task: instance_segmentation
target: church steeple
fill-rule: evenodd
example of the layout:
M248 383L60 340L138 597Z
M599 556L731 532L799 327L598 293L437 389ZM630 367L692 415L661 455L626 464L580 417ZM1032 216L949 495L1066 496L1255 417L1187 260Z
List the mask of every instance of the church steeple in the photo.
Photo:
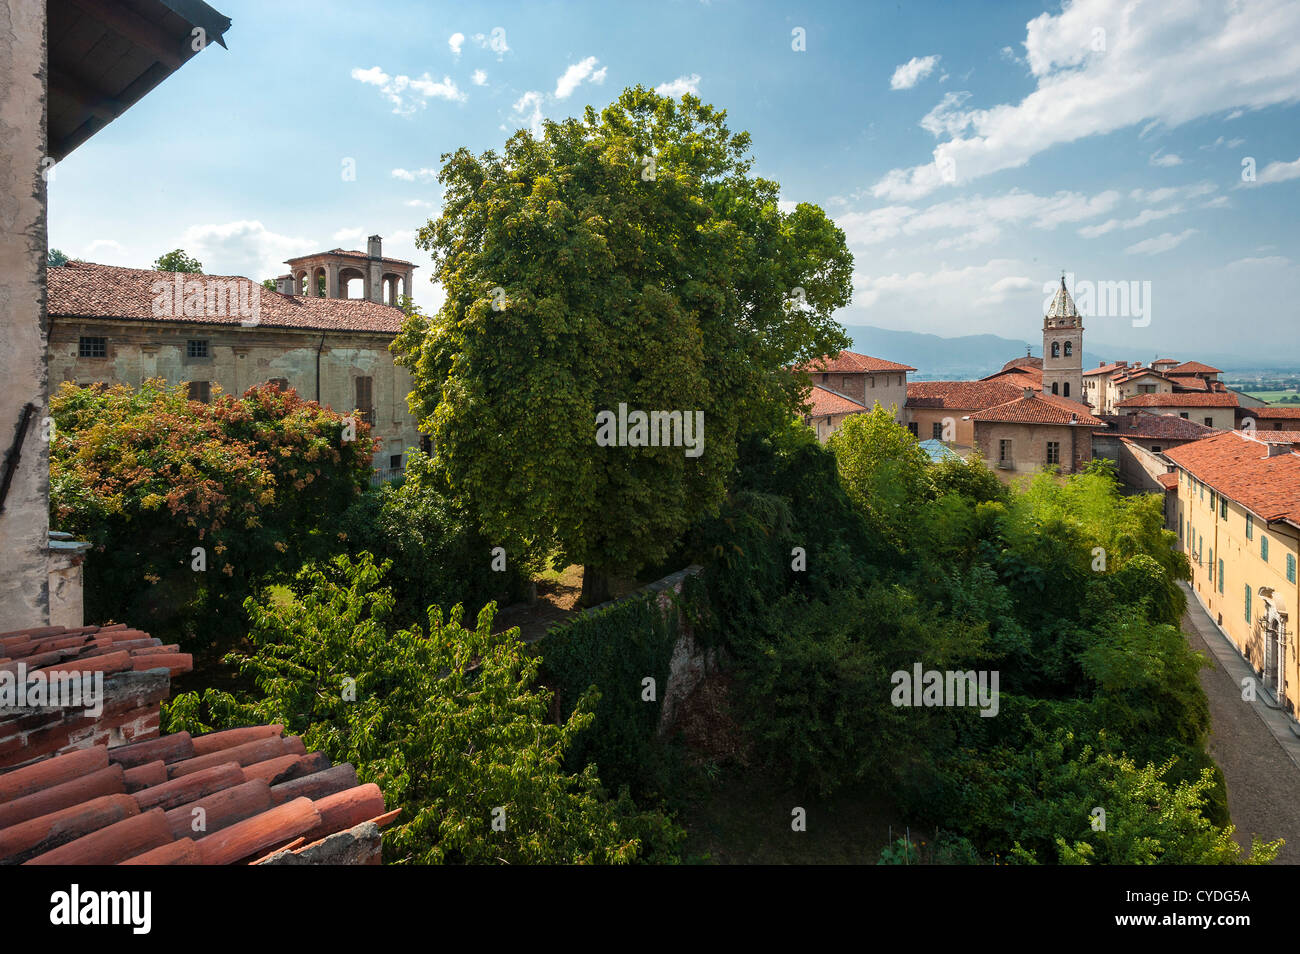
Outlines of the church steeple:
M1082 337L1083 327L1081 317L1067 287L1066 276L1062 274L1060 286L1048 307L1043 324L1043 391L1078 401L1087 401L1083 391L1082 362Z

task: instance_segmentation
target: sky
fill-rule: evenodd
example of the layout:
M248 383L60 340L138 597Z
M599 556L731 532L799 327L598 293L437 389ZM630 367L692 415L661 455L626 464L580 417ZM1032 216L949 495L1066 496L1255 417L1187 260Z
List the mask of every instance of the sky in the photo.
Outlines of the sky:
M364 249L366 235L381 234L385 255L415 262L415 301L428 311L441 304L427 254L414 248L415 230L439 213L439 157L460 147L498 150L515 130L602 107L637 83L677 96L689 91L727 112L732 129L750 131L756 173L780 182L783 204L817 203L844 231L855 260L853 302L836 316L843 323L955 336L982 333L1039 341L1045 305L1064 271L1085 315L1085 348L1118 359L1225 352L1259 359L1261 368L1300 363L1300 4L1290 0L1082 0L1071 3L774 3L745 1L475 3L211 0L233 23L224 49L212 45L55 168L50 184L50 243L76 259L142 268L177 246L200 258L208 274L280 275L286 258L336 247Z

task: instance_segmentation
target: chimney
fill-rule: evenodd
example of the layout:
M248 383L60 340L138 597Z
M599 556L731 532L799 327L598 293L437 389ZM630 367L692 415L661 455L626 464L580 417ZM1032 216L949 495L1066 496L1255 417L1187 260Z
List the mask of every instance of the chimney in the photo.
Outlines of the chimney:
M382 268L382 240L380 235L372 235L368 237L367 256L369 260L367 272L368 299L372 301L382 303L383 299Z
M1291 453L1294 449L1294 445L1287 443L1267 443L1267 457L1273 457Z
M1034 396L1034 392L1032 388L1026 386L1023 390L1023 399L1028 399Z
M276 280L276 289L279 293L292 296L294 293L294 281L292 275L281 275Z

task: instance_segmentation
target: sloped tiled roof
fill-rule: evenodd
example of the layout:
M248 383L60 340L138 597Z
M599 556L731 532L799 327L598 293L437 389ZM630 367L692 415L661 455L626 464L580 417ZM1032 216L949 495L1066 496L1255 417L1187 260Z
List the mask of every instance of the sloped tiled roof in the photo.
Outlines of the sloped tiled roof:
M1200 362L1194 361L1189 361L1178 365L1171 369L1170 373L1175 374L1215 374L1222 373L1221 370Z
M808 399L811 403L811 409L808 413L813 416L819 416L856 413L868 410L866 406L837 391L821 386L814 385Z
M1176 359L1168 358L1160 358L1162 359L1157 359L1152 362L1152 366L1176 366L1181 363Z
M361 299L334 299L284 295L241 276L200 275L136 269L73 261L61 267L48 269L48 310L51 317L97 318L177 324L238 325L248 320L235 306L212 307L212 313L192 317L155 315L155 302L166 287L169 296L177 282L219 282L232 298L243 296L246 302L258 302L257 325L270 328L289 328L328 331L377 332L394 335L401 329L404 313L395 307ZM172 310L183 313L184 299L189 294L182 291L182 301ZM214 291L212 298L214 306L218 300Z
M1193 476L1218 492L1236 501L1267 520L1286 520L1300 527L1300 455L1293 451L1280 453L1270 458L1267 444L1240 431L1232 431L1170 449L1165 455Z
M1003 372L1015 369L1024 369L1041 371L1043 367L1043 361L1042 357L1024 356L1026 357L1013 359L1005 363L1000 370Z
M988 381L925 381L908 383L906 406L914 408L931 408L969 411L980 410L1016 399L1023 394L1023 388L1000 380Z
M1242 409L1245 415L1265 419L1289 419L1300 420L1300 407L1262 406L1264 407L1243 407Z
M907 365L845 350L834 356L824 356L800 366L799 370L809 373L871 373L894 372L911 372L918 369Z
M1067 425L1105 427L1105 421L1093 416L1089 407L1079 402L1049 394L1036 393L969 415L974 422L986 422Z
M1145 376L1154 376L1162 380L1168 380L1164 374L1151 368L1141 367L1131 367L1113 378L1114 383L1119 384L1138 378Z
M338 255L369 260L369 255L365 252L358 250L345 250L341 248L335 248L322 252L313 253L285 260L284 264L292 264L325 255ZM385 257L381 257L380 262L404 265L413 265L409 261Z
M1134 414L1122 415L1101 415L1102 419L1108 423L1112 431L1121 436L1142 439L1188 441L1201 439L1222 432L1217 429L1171 414L1153 414L1146 411Z
M1238 405L1237 396L1233 393L1213 393L1176 392L1174 393L1136 395L1119 402L1114 406L1131 408L1152 407L1188 408L1195 407L1234 407Z
M1171 472L1160 474L1156 476L1156 480L1167 490L1171 490L1176 488L1178 483L1178 471L1171 471Z
M1046 317L1050 319L1079 319L1079 313L1075 304L1066 287L1064 275L1062 276L1061 283L1059 288L1049 307Z
M382 826L393 821L376 784L359 784L351 764L332 765L323 752L307 753L300 737L283 737L281 724L227 730L192 737L187 731L115 747L99 745L47 759L0 775L0 863L43 865L182 864L223 865L255 862L283 848L299 853L324 839L368 822Z
M1109 363L1087 371L1083 372L1084 377L1095 375L1112 373L1112 372L1126 368L1126 364L1114 363Z

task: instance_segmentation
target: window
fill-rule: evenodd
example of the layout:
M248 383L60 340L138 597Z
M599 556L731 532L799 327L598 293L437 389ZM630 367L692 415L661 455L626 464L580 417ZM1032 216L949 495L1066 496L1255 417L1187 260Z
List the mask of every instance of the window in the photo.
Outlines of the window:
M1253 515L1248 513L1246 516L1246 538L1249 540L1253 539Z
M1245 601L1244 605L1245 609L1245 620L1248 624L1252 622L1252 593L1249 584L1245 585Z
M1069 358L1072 354L1072 341L1066 341L1064 345L1064 355Z
M209 403L211 397L209 381L190 381L188 384L188 400Z
M908 429L913 436L919 438L919 430L917 422L909 422L907 426Z
M1180 412L1179 416L1183 419L1188 419L1189 416L1188 412Z
M1012 441L1008 439L1001 439L999 442L999 461L1003 462L1007 462L1011 460L1012 446Z
M286 391L289 389L288 378L272 378L267 383L281 391Z
M1215 570L1214 553L1213 548L1209 548L1209 554L1210 580L1212 587L1215 580Z
M1204 422L1205 426L1209 427L1213 427L1213 418L1208 416L1204 418Z
M374 424L373 389L373 378L368 376L360 376L355 379L355 406L359 410L361 419L368 424Z
M1051 393L1054 395L1058 395L1058 384L1054 382L1051 388Z
M1228 515L1228 506L1226 497L1220 496L1220 518L1226 520Z
M1264 562L1268 562L1269 556L1269 541L1266 535L1261 534L1260 543L1260 557Z
M1051 465L1060 463L1060 443L1055 441L1048 441L1046 447L1047 464Z
M402 466L402 454L398 453L399 454L390 455L389 462L389 470L400 470Z
M1224 593L1224 562L1221 558L1218 562L1218 587L1220 595Z
M107 357L107 339L103 337L91 337L83 336L79 338L78 358L102 358Z
M869 376L869 386L874 389L875 385L874 380L874 376Z
M943 426L942 422L932 422L932 438L941 440L943 433Z
M1051 355L1054 359L1060 357L1060 342L1053 342L1051 349Z
M191 339L187 341L186 354L187 358L211 358L208 340L204 339Z
M1286 557L1286 574L1288 582L1295 584L1297 581L1297 563L1295 555L1288 553Z
M1153 445L1151 449L1153 453L1160 453L1162 449L1161 445Z
M824 383L828 382L829 378L829 374L823 373L821 377L822 378L822 382Z
M1180 541L1184 539L1184 519L1180 514L1179 521L1179 529L1178 533Z
M1215 491L1211 491L1210 498L1210 507L1211 511L1215 511L1217 504L1217 495Z
M1070 385L1068 381L1063 384L1063 397L1070 397Z

